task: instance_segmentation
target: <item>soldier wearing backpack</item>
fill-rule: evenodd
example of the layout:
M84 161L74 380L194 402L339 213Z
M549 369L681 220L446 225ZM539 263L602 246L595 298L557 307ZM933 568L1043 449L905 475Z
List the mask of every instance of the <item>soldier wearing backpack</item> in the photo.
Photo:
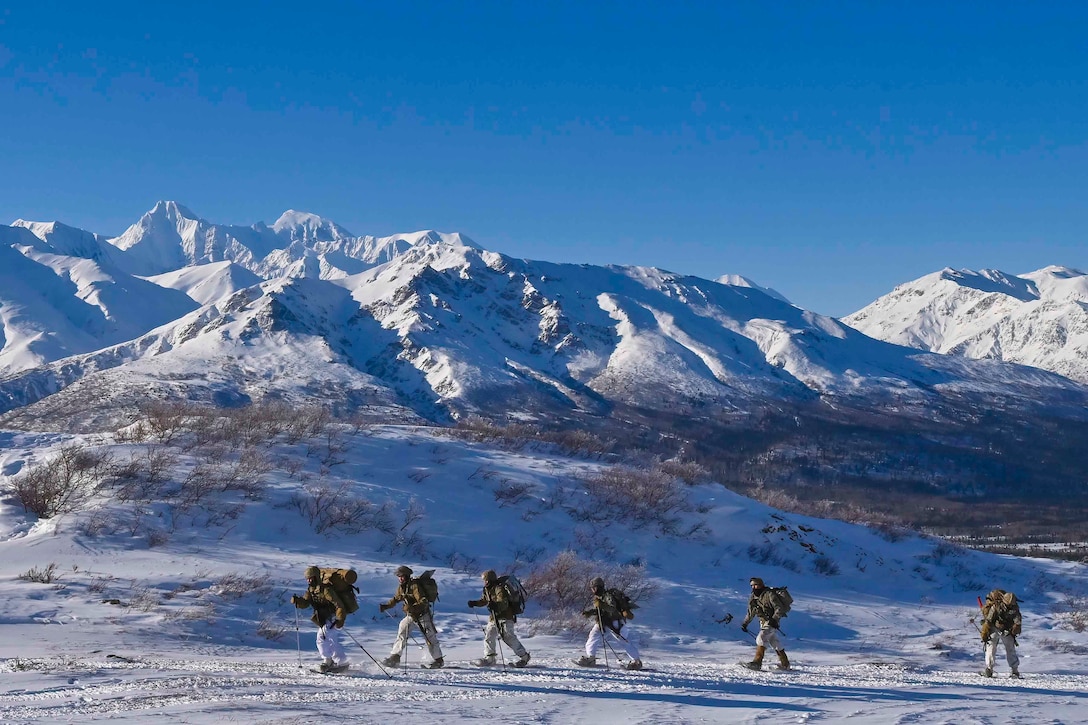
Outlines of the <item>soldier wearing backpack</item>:
M994 589L987 596L986 600L982 605L982 622L980 633L985 649L985 669L980 673L985 677L992 677L996 658L997 644L1004 644L1007 661L1010 668L1010 678L1021 678L1018 670L1019 660L1016 650L1016 636L1020 634L1022 622L1020 610L1015 594L999 589Z
M604 628L618 642L630 659L623 667L630 670L639 670L643 667L637 647L626 637L620 631L626 622L634 617L632 610L637 607L620 589L606 589L603 579L597 576L589 584L594 597L592 607L582 611L583 616L593 619L593 625L588 636L585 648L585 655L575 662L579 665L588 667L596 665L596 654L604 642Z
M743 664L750 669L760 670L766 649L770 647L776 651L779 659L778 669L790 670L790 662L780 640L779 620L787 614L789 605L775 589L766 586L763 580L757 576L750 579L751 593L747 613L742 625L742 630L748 633L748 624L755 619L760 619L760 631L756 638L756 651L753 660Z
M518 594L510 591L508 576L499 578L494 570L488 570L482 573L483 587L483 598L467 602L469 607L477 607L486 606L490 613L484 635L485 655L474 663L480 666L493 666L496 661L496 644L499 636L518 655L518 660L513 663L515 667L524 667L529 663L530 655L519 640L514 630L519 607L517 600Z
M423 581L423 577L412 578L413 569L402 565L395 570L399 585L393 597L386 602L379 605L380 611L384 612L401 602L405 617L401 620L397 636L390 655L382 661L384 665L394 667L399 664L402 652L407 644L411 626L415 624L421 631L433 661L424 667L431 669L441 668L444 664L444 660L433 619L427 583ZM434 591L437 598L437 586Z
M305 571L308 587L304 596L292 595L291 601L297 609L313 607L314 611L311 620L319 627L316 640L318 651L323 660L319 667L321 672L342 672L348 668L347 656L341 644L341 630L344 625L348 611L344 602L331 585L324 581L321 570L316 566L310 566Z

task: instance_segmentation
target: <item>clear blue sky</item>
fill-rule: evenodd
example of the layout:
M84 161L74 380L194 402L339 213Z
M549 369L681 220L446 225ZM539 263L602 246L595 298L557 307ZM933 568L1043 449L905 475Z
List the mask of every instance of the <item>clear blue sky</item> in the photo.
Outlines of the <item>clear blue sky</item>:
M903 282L947 266L1026 272L1054 263L1088 270L1088 2L711 3L659 2L227 3L35 2L0 4L0 220L56 220L116 236L160 199L178 200L211 222L271 222L287 207L318 213L358 233L382 235L428 228L463 232L486 248L520 257L557 261L651 265L706 277L735 272L777 289L799 305L827 314L846 315Z

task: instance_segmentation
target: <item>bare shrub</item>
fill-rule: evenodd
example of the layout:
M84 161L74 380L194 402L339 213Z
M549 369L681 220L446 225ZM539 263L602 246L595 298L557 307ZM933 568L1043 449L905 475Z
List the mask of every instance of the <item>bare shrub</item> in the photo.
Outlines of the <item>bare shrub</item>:
M1060 603L1054 605L1053 609L1062 627L1077 632L1083 632L1088 630L1088 598L1068 594Z
M533 488L532 484L524 482L516 482L509 479L503 479L494 489L494 497L500 508L517 504L528 498Z
M604 469L582 480L583 488L590 500L571 513L579 520L599 521L622 519L637 528L655 524L668 531L674 530L678 523L677 513L692 510L685 487L678 479L661 471L615 466Z
M78 510L86 500L108 482L113 474L111 454L77 445L63 447L56 457L17 476L11 484L14 495L26 511L31 512L44 519Z
M268 574L261 572L251 572L247 573L233 572L221 576L210 588L210 592L215 595L227 600L238 599L248 595L255 596L259 599L267 599L271 594L273 587Z
M682 480L689 485L693 485L711 478L710 472L703 466L695 462L672 459L655 463L655 468L665 474Z
M336 486L325 483L308 484L303 486L303 491L292 495L287 505L296 508L308 521L317 533L330 536L334 533L355 534L371 529L375 529L391 533L395 530L393 521L391 504L377 505L365 498L355 495L351 483L345 481Z
M183 401L153 401L141 406L141 414L151 437L164 444L170 443L187 429L187 420L194 412L193 407Z
M835 560L824 554L816 555L813 561L813 571L818 574L824 576L835 576L841 573L840 567Z
M306 438L312 438L322 434L331 423L331 414L326 408L306 408L293 411L288 420L285 430L285 434L289 443L297 443Z
M23 573L18 575L18 579L23 581L46 584L52 583L58 580L60 576L57 572L57 564L54 562L41 569L33 567Z
M1039 641L1039 645L1042 649L1065 654L1084 655L1088 655L1088 646L1080 644L1076 644L1065 640L1060 640L1052 638L1045 638Z
M777 566L795 572L799 572L800 568L797 562L782 553L778 544L766 542L760 545L752 545L748 547L747 552L749 559L758 565Z
M573 551L565 551L533 569L523 581L533 605L542 609L542 616L533 621L536 631L553 634L569 629L584 630L591 626L580 613L593 598L588 585L592 577L601 576L608 587L623 590L635 602L644 602L653 598L657 591L657 586L649 580L643 567L609 563L579 558Z
M260 636L271 641L276 642L280 641L286 636L288 629L285 625L280 622L275 612L265 613L259 611L260 620L257 626L256 633Z

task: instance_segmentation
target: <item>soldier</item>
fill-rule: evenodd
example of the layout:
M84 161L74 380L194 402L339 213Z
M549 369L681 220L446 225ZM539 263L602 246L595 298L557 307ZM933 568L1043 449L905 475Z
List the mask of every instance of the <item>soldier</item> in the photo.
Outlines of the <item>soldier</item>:
M340 641L342 628L346 619L346 608L341 598L331 586L323 582L320 569L316 566L311 566L304 570L308 585L306 594L301 597L293 595L290 601L299 609L313 607L314 611L311 620L319 627L316 640L318 651L323 660L319 667L320 672L342 672L349 668L346 655Z
M467 602L469 607L487 606L490 613L484 636L485 644L485 655L474 663L480 666L493 666L496 661L496 644L499 636L517 655L519 659L513 663L515 667L524 667L529 663L530 655L516 636L515 630L516 614L513 610L508 592L494 570L487 570L482 574L483 584L483 598Z
M996 658L996 651L999 643L1004 645L1011 678L1021 678L1018 670L1019 660L1016 650L1017 641L1015 637L1021 633L1021 615L1016 596L1011 592L1007 592L1000 589L993 589L987 596L986 601L982 605L982 624L980 632L985 649L985 669L980 673L985 677L992 677Z
M424 667L431 669L441 668L444 664L444 660L433 621L430 603L419 580L412 578L412 569L402 565L395 570L399 585L392 599L378 606L383 613L401 601L405 617L401 620L396 639L390 654L382 663L393 668L399 664L402 652L407 643L411 627L414 623L421 631L433 661Z
M602 578L597 577L590 581L590 588L594 596L592 607L583 611L583 615L594 620L585 647L585 655L575 662L581 666L596 666L596 654L604 642L603 628L607 628L608 632L622 647L630 660L624 667L630 670L639 670L643 667L637 647L620 632L626 621L634 617L631 610L635 607L624 593L617 589L606 589Z
M782 670L790 670L790 663L780 640L779 621L787 612L787 607L771 588L766 587L762 579L758 577L754 577L749 580L752 591L746 616L742 624L742 630L748 633L748 624L757 617L760 621L760 631L756 638L756 652L753 660L742 664L753 670L762 670L762 663L767 646L773 648L777 653L779 660L778 668Z

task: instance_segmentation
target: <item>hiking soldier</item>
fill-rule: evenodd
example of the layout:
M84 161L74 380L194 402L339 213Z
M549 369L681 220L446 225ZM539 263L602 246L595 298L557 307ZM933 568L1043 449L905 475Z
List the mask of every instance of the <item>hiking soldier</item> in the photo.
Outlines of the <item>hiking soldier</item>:
M406 566L400 566L395 570L399 585L393 597L386 602L379 605L380 611L384 612L401 602L405 616L400 623L397 636L390 655L382 661L384 665L394 667L398 665L410 634L410 628L414 624L420 629L434 662L423 666L433 669L441 668L444 664L444 660L433 621L430 601L419 579L412 578L413 570Z
M341 598L331 586L323 581L320 569L316 566L310 566L305 571L308 587L305 596L292 595L291 601L297 609L313 607L314 611L311 620L319 627L316 640L317 648L324 661L319 666L320 672L342 672L348 668L347 657L341 643L341 630L345 623L347 613L345 605Z
M1000 589L993 589L988 595L982 606L982 622L980 633L985 649L985 669L980 673L986 677L992 677L996 658L996 652L999 643L1004 645L1007 661L1010 668L1010 678L1021 678L1018 670L1019 658L1016 652L1017 637L1021 632L1021 615L1016 596L1011 592L1007 592Z
M596 662L596 653L605 642L603 628L618 642L630 659L623 667L630 670L639 670L643 667L637 647L628 638L622 635L620 631L628 619L633 619L634 615L631 610L635 607L624 593L617 589L606 589L602 578L597 577L590 581L590 588L594 596L592 607L582 611L583 616L593 619L593 625L588 636L585 647L585 655L575 662L581 666L594 666Z
M469 607L477 607L486 606L490 613L484 635L485 655L475 663L480 666L490 666L496 663L496 644L499 636L515 653L519 659L513 663L515 667L524 667L529 663L530 655L515 634L516 613L511 605L510 596L494 570L487 570L482 574L483 586L483 598L467 602Z
M743 664L750 669L760 670L766 649L770 647L776 651L779 659L778 669L790 670L790 663L780 640L779 621L786 613L786 606L772 588L766 587L762 579L758 577L750 578L751 593L747 613L742 625L742 630L748 633L748 624L755 619L760 619L760 630L756 638L756 652L753 660Z

